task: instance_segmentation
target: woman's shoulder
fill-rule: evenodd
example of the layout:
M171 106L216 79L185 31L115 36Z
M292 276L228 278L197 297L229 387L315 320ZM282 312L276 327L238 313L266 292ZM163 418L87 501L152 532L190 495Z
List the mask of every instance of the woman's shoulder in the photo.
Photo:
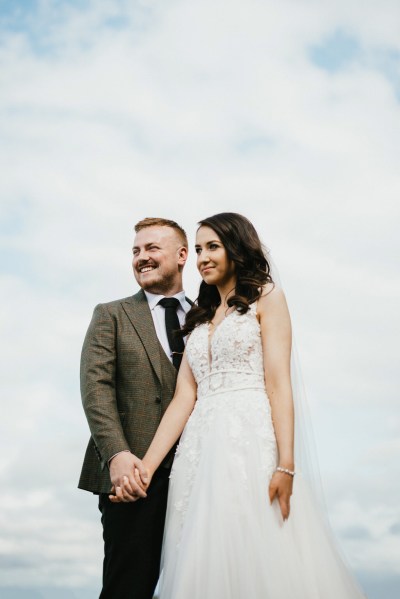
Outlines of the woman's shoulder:
M261 314L266 310L270 311L276 308L278 309L283 306L286 306L286 300L284 292L282 288L278 285L274 283L268 283L263 286L260 297L258 301L257 310L258 313Z

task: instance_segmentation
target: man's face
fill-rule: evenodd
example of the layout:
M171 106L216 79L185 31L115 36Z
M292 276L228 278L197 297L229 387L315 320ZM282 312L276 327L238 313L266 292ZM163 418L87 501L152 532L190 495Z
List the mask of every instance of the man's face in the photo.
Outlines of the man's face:
M133 270L136 279L141 288L155 294L172 295L182 290L182 269L187 259L187 248L184 247L178 234L173 228L166 226L153 226L144 228L137 233L134 240L133 255Z

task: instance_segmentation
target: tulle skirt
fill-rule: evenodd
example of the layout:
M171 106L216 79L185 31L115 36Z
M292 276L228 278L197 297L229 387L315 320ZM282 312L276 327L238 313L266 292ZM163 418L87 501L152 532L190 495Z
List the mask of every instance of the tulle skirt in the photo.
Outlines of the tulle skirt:
M284 523L277 500L270 504L268 492L269 482L276 466L277 452L268 399L263 390L247 389L214 394L199 399L183 433L172 470L164 536L159 594L160 599L358 599L365 597L339 555L330 531L300 473L295 475L290 517Z

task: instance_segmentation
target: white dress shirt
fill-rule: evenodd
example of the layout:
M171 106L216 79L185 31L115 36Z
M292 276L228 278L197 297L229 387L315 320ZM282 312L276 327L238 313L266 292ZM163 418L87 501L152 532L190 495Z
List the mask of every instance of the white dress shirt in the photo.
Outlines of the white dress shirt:
M166 331L165 320L165 308L159 304L159 301L166 296L160 295L156 295L145 290L144 290L150 310L158 339L170 361L172 362L172 354L170 349ZM180 304L177 308L177 315L181 326L184 325L186 313L190 310L191 306L187 301L185 296L185 292L181 291L173 296L167 296L177 298Z

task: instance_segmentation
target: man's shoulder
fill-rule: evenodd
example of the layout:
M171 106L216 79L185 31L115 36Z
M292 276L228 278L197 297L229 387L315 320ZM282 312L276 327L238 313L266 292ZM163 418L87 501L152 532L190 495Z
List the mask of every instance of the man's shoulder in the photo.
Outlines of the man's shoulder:
M102 302L96 305L96 309L104 309L110 312L113 312L120 309L123 304L130 304L134 305L135 303L139 303L146 300L145 295L141 289L133 295L118 299L106 302Z

